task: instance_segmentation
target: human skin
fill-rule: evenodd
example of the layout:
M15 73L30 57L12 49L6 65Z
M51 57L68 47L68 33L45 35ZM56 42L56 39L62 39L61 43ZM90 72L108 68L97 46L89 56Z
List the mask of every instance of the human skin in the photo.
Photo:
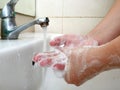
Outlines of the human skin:
M67 83L72 84L74 84L78 86L82 84L86 81L90 79L104 71L113 69L118 68L120 68L120 47L118 43L120 41L120 37L117 38L112 41L101 46L85 47L81 48L81 47L79 48L79 47L75 49L75 47L72 51L69 57L69 60L68 60L66 72L64 77ZM78 55L78 50L81 50L79 49L83 49L79 54ZM83 63L84 62L86 63Z
M100 46L80 46L71 48L67 47L63 47L62 50L62 51L68 58L67 63L54 63L54 59L55 61L59 60L60 61L59 57L60 53L58 52L41 53L36 56L37 58L33 60L39 60L35 62L41 61L39 62L40 66L45 67L47 66L50 67L53 65L52 69L53 68L54 70L65 71L64 78L68 84L74 84L78 86L83 84L84 83L88 80L99 74L104 71L113 69L118 68L120 68L120 45L119 47L120 36L115 39L111 41L110 42ZM65 59L63 58L62 58L63 60Z
M99 42L99 45L104 44L114 39L118 36L120 35L120 0L116 0L115 2L107 14L99 24L92 30L86 35L90 37L91 37Z
M64 70L63 66L64 68L65 66L65 62L63 65L63 62L59 62L64 60L69 57L65 57L68 56L68 53L73 49L78 47L87 46L92 46L90 45L95 46L99 45L98 44L98 42L93 39L89 37L78 35L72 34L74 35L65 35L57 37L50 41L50 45L54 47L55 49L55 51L49 52L37 53L33 59L35 63L36 62L39 63L40 66L45 67L49 67L49 66L51 67L52 65L53 69L60 70ZM64 56L65 54L66 56Z

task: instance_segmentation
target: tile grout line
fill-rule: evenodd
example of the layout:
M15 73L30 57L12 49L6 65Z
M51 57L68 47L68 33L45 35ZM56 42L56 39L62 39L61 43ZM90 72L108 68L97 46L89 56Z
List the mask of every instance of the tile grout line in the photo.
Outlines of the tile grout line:
M61 19L66 18L105 18L101 16L47 16L50 18L63 18ZM63 14L63 13L62 12L62 14Z

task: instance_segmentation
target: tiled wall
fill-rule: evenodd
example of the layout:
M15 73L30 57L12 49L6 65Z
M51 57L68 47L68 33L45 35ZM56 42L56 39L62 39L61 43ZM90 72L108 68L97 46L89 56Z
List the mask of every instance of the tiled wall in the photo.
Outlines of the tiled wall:
M48 32L57 33L76 33L85 34L91 30L102 20L113 4L115 0L36 0L36 16L37 18L40 17L48 16L50 19L50 24L48 28ZM38 32L38 29L41 29L37 26L36 25L37 30Z

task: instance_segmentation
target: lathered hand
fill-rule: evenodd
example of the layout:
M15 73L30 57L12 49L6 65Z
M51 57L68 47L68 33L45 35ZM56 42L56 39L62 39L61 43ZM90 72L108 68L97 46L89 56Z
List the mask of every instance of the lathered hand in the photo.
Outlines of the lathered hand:
M93 62L90 61L90 62L86 60L87 53L90 47L89 48L86 46L96 46L98 45L97 41L96 41L91 38L75 35L62 35L64 36L56 37L54 40L50 41L50 45L60 50L56 50L52 52L39 53L35 55L34 59L34 63L35 62L39 63L40 66L45 67L51 67L54 69L52 70L64 71L64 75L65 79L68 83L70 83L78 85L84 81L84 79L88 78L90 77L83 78L81 75L82 79L79 78L80 75L85 72L86 75L85 76L87 75L86 71L88 67L86 66L90 66L91 69L92 67L91 65L88 65L92 63L94 64L94 62ZM91 72L92 71L87 71L89 76L89 72ZM95 61L96 64L97 61ZM93 69L94 69L94 67L93 65ZM61 46L62 44L62 48ZM83 47L84 46L86 47Z
M72 34L68 35L70 34L68 34L61 36L57 37L50 41L50 45L54 47L60 47L62 45L65 47L71 47L71 48L80 46L89 45L96 45L94 46L98 45L98 42L92 38L90 37L80 35Z
M63 54L68 51L64 48L66 48L69 50L70 48L70 50L75 47L90 46L88 45L96 46L98 45L97 41L96 41L93 39L89 37L78 35L72 34L74 35L65 35L57 37L50 41L50 44L51 46L57 48L55 49L59 49L60 50L56 50L52 52L39 53L35 55L34 60L33 58L34 62L40 63L39 64L40 66L45 67L52 66L53 69L62 70L62 69L64 70L65 65L66 61L65 61L67 57L66 58L66 54Z
M55 70L64 70L65 65L67 60L66 61L67 58L64 53L63 53L58 50L54 50L56 51L48 52L40 53L36 54L34 58L33 57L34 62L36 62L42 67L51 67Z

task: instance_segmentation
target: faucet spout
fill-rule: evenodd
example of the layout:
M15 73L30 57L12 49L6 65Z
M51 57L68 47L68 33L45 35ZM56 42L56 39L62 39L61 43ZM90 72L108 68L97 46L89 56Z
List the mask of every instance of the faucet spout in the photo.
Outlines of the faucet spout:
M6 39L18 39L20 32L21 32L26 29L36 24L40 25L42 27L47 27L49 24L49 20L46 16L46 18L40 18L35 20L23 25L16 27L14 27L14 31L10 33L9 34Z

